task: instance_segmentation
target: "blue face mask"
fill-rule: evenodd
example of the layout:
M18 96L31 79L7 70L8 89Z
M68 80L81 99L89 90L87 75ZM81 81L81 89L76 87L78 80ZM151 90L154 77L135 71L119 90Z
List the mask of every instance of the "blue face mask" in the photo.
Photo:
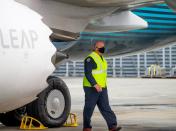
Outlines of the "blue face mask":
M105 51L105 47L101 47L103 48L98 48L98 50L100 53L104 53Z

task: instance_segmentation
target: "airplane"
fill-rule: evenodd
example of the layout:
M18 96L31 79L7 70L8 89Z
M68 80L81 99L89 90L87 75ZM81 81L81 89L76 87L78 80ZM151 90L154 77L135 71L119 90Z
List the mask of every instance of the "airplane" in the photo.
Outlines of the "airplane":
M81 45L76 43L81 39L82 35L84 38L88 32L88 37L96 35L95 32L99 33L122 32L146 28L148 27L147 21L130 11L142 7L166 2L169 7L175 10L176 8L176 0L94 0L25 0L1 0L0 9L0 14L1 18L0 25L0 59L1 63L0 68L0 122L7 126L15 126L19 125L22 117L27 114L41 121L46 127L58 127L63 125L67 118L71 108L71 97L67 86L62 79L52 75L53 72L57 64L68 58L71 59L80 59L87 55L91 48L92 44ZM135 47L122 48L114 51L113 48L109 48L109 50L106 54L111 56L125 54L132 52L143 50L136 45ZM171 38L167 38L160 46L167 45ZM57 50L52 43L56 41L60 43ZM147 49L153 47L151 43L150 45L145 47ZM157 45L157 40L154 44ZM134 48L131 50L128 48ZM119 46L124 46L120 44Z

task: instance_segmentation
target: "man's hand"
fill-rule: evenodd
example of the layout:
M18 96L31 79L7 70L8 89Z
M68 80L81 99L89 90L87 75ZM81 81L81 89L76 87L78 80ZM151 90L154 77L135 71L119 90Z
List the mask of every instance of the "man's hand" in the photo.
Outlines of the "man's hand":
M100 85L97 84L93 86L95 87L97 92L102 92L102 89Z

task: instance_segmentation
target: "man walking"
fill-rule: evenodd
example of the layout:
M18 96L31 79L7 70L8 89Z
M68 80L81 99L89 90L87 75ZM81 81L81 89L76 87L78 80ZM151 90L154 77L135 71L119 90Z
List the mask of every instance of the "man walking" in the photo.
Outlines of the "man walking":
M85 59L84 64L85 75L83 80L83 84L85 95L85 104L83 114L83 131L91 131L92 128L91 123L91 119L95 106L97 105L106 122L108 126L109 131L118 131L122 128L121 127L117 125L117 122L115 114L111 109L108 98L107 87L107 63L103 56L101 55L103 54L105 50L105 46L103 41L97 41L94 47L94 51Z

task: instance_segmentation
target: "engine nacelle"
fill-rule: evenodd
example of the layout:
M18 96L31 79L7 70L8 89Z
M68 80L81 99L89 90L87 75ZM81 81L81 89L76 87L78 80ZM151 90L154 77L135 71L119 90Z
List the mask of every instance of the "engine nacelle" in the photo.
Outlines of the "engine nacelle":
M53 72L54 68L53 64L51 62L51 58L56 50L53 44L50 42L49 37L52 32L42 21L42 17L40 15L21 4L18 3L13 0L1 0L0 9L0 19L1 17L0 26L0 77L0 113L10 111L18 108L22 106L27 104L35 99L38 93L45 89L48 85L46 81L47 77Z

